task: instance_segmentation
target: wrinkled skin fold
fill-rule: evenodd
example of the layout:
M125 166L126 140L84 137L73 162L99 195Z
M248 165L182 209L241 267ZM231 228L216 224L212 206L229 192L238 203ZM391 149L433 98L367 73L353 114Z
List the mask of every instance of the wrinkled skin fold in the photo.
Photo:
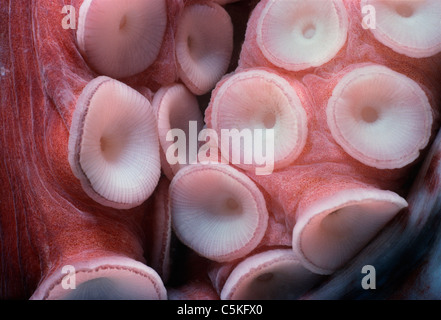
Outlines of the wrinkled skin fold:
M74 177L67 161L68 124L70 120L68 110L74 92L65 87L65 104L54 104L61 98L48 95L48 87L79 81L68 77L57 83L48 83L45 76L63 78L63 72L77 63L73 68L82 67L84 71L77 76L87 78L88 70L76 49L73 41L65 41L71 44L61 50L56 35L48 36L49 30L59 29L50 25L52 14L60 18L60 28L68 40L74 39L72 31L61 29L61 16L58 11L47 11L47 3L38 1L3 1L0 7L1 33L0 38L0 53L1 85L0 104L1 152L0 179L3 183L0 193L0 266L0 299L27 299L32 295L43 279L63 266L79 260L86 260L114 253L145 263L144 252L145 233L142 226L147 209L147 203L125 212L102 206L88 198ZM41 65L52 58L53 68L41 69ZM64 62L66 70L56 69ZM57 2L54 7L62 8L61 2ZM48 50L54 54L48 57Z

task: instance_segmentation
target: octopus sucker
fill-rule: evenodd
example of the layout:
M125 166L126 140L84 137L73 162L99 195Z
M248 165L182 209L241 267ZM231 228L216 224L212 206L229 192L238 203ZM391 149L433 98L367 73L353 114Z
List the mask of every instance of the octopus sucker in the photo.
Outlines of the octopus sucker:
M418 158L420 150L425 148L431 136L433 118L431 105L424 91L418 84L407 77L382 66L372 65L360 67L349 72L341 78L328 102L327 111L327 122L333 136L343 149L364 164L382 169L392 169L404 167Z
M268 216L264 197L256 185L246 175L231 167L224 165L197 165L184 167L175 176L171 182L170 189L170 208L173 227L177 236L184 243L203 256L215 261L230 261L241 257L252 251L262 239L267 228ZM193 188L188 187L193 184Z
M274 147L273 162L276 169L282 168L292 163L302 153L308 134L308 118L306 109L308 109L307 101L301 101L304 96L301 84L289 81L275 73L264 69L260 70L248 70L236 73L220 82L213 92L211 101L205 113L207 124L215 130L221 136L221 130L236 129L240 131L249 129L254 130L263 130L261 142L255 138L254 143L243 143L241 155L242 159L237 165L248 171L259 165L253 160L248 166L243 159L247 154L254 153L259 145L264 150L268 130L272 130L274 137ZM236 150L230 150L233 146L222 141L221 146L221 151L228 159L232 159Z
M204 94L211 90L220 79L226 72L230 63L233 47L233 26L230 17L223 7L213 2L189 4L184 9L178 23L178 29L176 35L176 56L180 78L187 87L194 93L198 95Z
M332 59L346 42L348 27L348 20L347 13L342 1L327 1L323 2L317 1L276 1L272 0L259 2L261 12L256 25L257 45L267 59L276 66L292 71L298 71L321 65ZM257 10L252 14L257 14Z
M147 1L133 1L125 2L117 1L111 2L105 1L88 0L82 2L79 11L77 41L79 49L89 63L98 73L115 78L125 78L141 72L148 68L158 57L166 30L167 24L167 9L165 0Z
M411 1L407 0L391 1L361 0L361 6L371 6L375 8L378 13L376 17L376 28L371 30L375 38L386 46L399 53L414 58L426 58L438 54L441 50L441 36L438 31L439 25L439 17L441 13L441 5L437 0L427 1Z
M122 83L102 75L90 82L83 90L77 101L69 134L69 162L76 177L80 180L85 191L94 199L101 204L121 209L125 209L137 206L141 204L150 197L157 185L161 172L157 131L153 108L145 97L135 90Z
M235 266L231 273L228 277L223 287L220 295L222 300L252 300L285 299L289 300L299 298L302 294L310 289L320 280L320 276L304 268L290 248L281 248L263 251L254 255L248 257Z

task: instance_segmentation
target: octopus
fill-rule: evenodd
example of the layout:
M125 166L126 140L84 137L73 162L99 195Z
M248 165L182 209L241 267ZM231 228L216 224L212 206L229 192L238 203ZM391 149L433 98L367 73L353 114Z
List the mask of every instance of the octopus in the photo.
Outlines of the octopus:
M396 0L131 0L5 0L0 3L0 241L0 299L43 300L109 300L360 299L440 299L441 237L441 143L440 124L441 92L441 2Z

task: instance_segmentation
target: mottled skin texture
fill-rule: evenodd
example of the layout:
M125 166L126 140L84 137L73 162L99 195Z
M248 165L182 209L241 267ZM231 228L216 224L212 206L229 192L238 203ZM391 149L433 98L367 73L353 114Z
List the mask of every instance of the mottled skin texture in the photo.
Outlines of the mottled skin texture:
M95 75L75 48L75 31L54 27L61 24L60 7L71 2L65 1L8 0L0 2L0 180L3 184L0 191L0 299L28 299L43 278L61 266L76 259L90 259L110 252L122 254L147 263L151 258L145 251L155 242L142 226L149 223L150 201L135 209L120 211L101 206L89 199L72 173L67 160L67 145L73 105L83 86ZM440 261L439 217L441 204L438 191L440 187L440 137L437 138L408 197L410 207L393 221L383 232L343 269L325 281L318 289L307 294L304 298L441 298L437 277ZM387 170L387 182L376 180L377 170L353 165L354 160L343 154L330 139L330 132L314 136L296 168L288 168L274 174L271 178L250 176L266 187L262 188L272 215L267 233L258 251L270 247L289 245L294 217L284 212L295 212L298 202L289 198L293 185L289 173L316 171L314 163L322 161L319 153L312 152L318 144L325 148L332 146L332 156L344 164L323 163L331 176L334 168L340 173L334 175L338 183L343 169L347 177L358 177L363 181L387 187L405 186L400 192L406 196L417 167L398 175ZM387 48L378 45L370 34L361 29L358 23L352 22L347 43L334 60L319 68L298 73L295 78L304 83L317 103L322 107L332 88L336 73L353 63L372 62L384 64L411 77L425 87L433 106L439 106L441 76L440 55L427 59L406 59ZM185 271L172 269L171 285L178 291L171 290L170 298L216 299L228 275L238 261L223 265L214 265L208 261L184 250L177 260ZM145 72L125 80L132 85L148 86L153 90L176 80L174 57L169 47L173 42L173 26L169 26L163 47L156 62ZM235 57L243 47L239 64L240 68L265 67L278 72L285 72L264 61L253 43L250 31L244 45L235 47ZM359 284L361 280L360 269L368 260L382 276L377 290L363 291ZM350 16L359 17L358 1L346 1ZM183 3L176 0L169 0L176 12L169 12L169 19L182 9ZM257 1L244 1L245 12L250 11ZM312 182L305 178L297 188L306 190ZM318 113L313 120L324 124L323 114ZM384 242L395 249L384 252ZM236 67L234 58L230 70ZM245 19L239 14L242 25Z

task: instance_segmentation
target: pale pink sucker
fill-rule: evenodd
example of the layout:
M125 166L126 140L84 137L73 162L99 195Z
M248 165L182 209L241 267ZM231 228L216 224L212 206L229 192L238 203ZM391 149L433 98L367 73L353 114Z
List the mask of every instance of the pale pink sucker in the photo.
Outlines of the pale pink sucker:
M440 259L439 214L440 195L439 190L441 178L440 162L441 154L440 149L441 135L438 133L429 150L408 192L407 201L410 206L394 219L356 256L339 272L329 278L321 284L319 288L308 293L304 298L313 300L322 299L357 299L361 297L369 299L440 299L438 271ZM384 278L379 286L377 282L376 290L365 290L359 283L361 269L374 267L376 275L382 274Z
M253 12L248 24L246 40L240 58L239 67L255 65L280 68L284 70L297 71L319 66L331 60L339 51L346 42L348 27L348 16L342 1L282 1L266 0L259 3Z
M122 256L105 255L102 257L99 256L95 258L86 259L80 256L77 262L74 256L68 265L75 269L64 269L54 270L51 276L44 279L30 299L33 300L99 300L103 299L120 300L138 300L167 299L167 295L166 290L159 275L151 268L135 260ZM70 290L68 285L75 284L75 288ZM75 270L74 273L69 273L70 270ZM64 278L69 276L72 278Z
M158 132L161 151L161 163L162 169L167 177L171 180L178 170L186 165L196 163L197 159L192 159L197 153L198 140L198 135L203 126L203 117L196 98L183 84L174 84L169 86L163 87L155 93L152 105L156 112ZM176 149L172 148L175 142L181 143L185 148L177 151L178 163L172 164L171 159L167 158L168 154L172 154L174 159ZM178 136L178 138L185 138L184 142L180 141L175 141L173 135L169 136L173 130L179 130L185 134L184 136ZM190 133L192 126L191 121L194 125L195 132ZM194 137L195 141L189 141ZM193 153L191 148L195 149Z
M119 1L107 1L85 0L81 5L79 12L77 42L80 50L91 67L100 74L116 78L123 78L137 74L148 68L157 58L162 45L167 25L167 9L166 0L134 1L125 2Z
M375 8L376 12L375 17L376 26L370 30L378 41L396 52L412 58L424 58L432 56L441 52L441 35L439 32L441 9L441 3L435 0L425 1L418 0L414 1L402 0L389 1L369 0L363 0L359 2L362 7L369 6Z
M417 83L403 75L383 66L372 64L356 68L343 76L334 89L327 106L327 123L335 140L350 155L366 165L383 169L390 169L401 168L413 162L419 157L420 151L426 147L432 132L432 108L425 93Z
M174 296L181 296L198 283L203 283L202 288L209 288L221 299L250 299L254 298L259 299L284 299L282 295L286 294L286 298L293 298L293 295L304 293L314 284L319 277L310 276L311 272L300 266L300 260L295 257L291 248L292 242L292 232L286 228L285 221L277 221L273 213L269 211L267 227L264 236L255 249L242 257L230 261L211 263L197 262L198 265L204 265L204 269L196 274L208 274L210 279L209 285L204 277L192 276L189 281L190 285L178 288L171 294ZM255 290L259 288L259 274L267 272L275 272L277 276L277 271L282 271L281 275L272 279L276 281L265 281L274 290L263 293ZM292 273L286 271L286 265L296 265ZM266 203L271 204L271 199L263 192ZM296 275L300 277L307 275L306 281L301 280L297 277L292 277L292 275ZM300 286L293 285L296 281ZM289 285L282 283L289 282Z
M242 142L240 146L234 146L234 141L219 141L221 151L224 158L233 161L240 151L240 161L235 160L234 164L246 170L253 170L259 166L254 156L257 149L256 142L261 144L264 150L268 140L267 131L272 129L275 141L270 141L274 149L273 155L266 150L267 155L271 157L276 169L282 168L292 163L302 153L308 134L308 116L307 111L310 107L305 99L305 91L301 84L295 81L289 81L275 73L265 69L252 69L230 75L220 81L213 92L209 106L205 114L207 126L214 129L221 138L223 130L236 130L253 136L253 141L249 140ZM255 133L255 129L262 130L262 139L260 143ZM246 161L246 154L253 154L252 161Z
M124 84L102 75L90 82L83 90L77 101L70 130L69 143L69 162L75 175L81 182L84 189L89 196L101 204L117 208L129 208L137 206L144 202L153 192L158 182L160 173L159 144L157 130L153 108L145 97L133 89Z
M371 238L375 236L390 219L406 206L406 201L396 193L384 190L380 188L391 188L400 181L390 172L384 172L384 181L379 181L369 175L369 170L360 170L354 161L349 160L348 163L327 163L303 164L299 163L282 170L275 171L271 176L259 176L249 173L253 180L267 192L271 200L268 204L270 211L274 214L275 222L269 225L280 230L286 228L285 232L293 229L292 244L298 258L306 268L314 272L328 274L333 272L339 268L368 243ZM319 261L315 264L310 261L309 255L314 255ZM366 231L364 238L360 236L361 232L356 233L359 227ZM344 224L349 227L339 229L338 224ZM337 221L337 224L325 224L329 221ZM339 209L344 214L334 214ZM318 249L322 247L327 249L324 252ZM333 237L342 241L332 241ZM329 216L337 219L324 219ZM327 234L322 230L330 230Z
M296 299L313 287L321 278L319 275L315 274L303 267L301 263L293 252L290 247L281 249L269 249L250 256L239 262L232 270L225 282L220 293L220 298L224 300L286 300Z
M244 256L253 250L263 238L267 227L268 215L264 198L261 192L253 182L246 175L227 165L218 164L206 165L189 165L180 170L173 179L170 186L170 206L173 227L177 236L182 242L202 256L215 261L230 261Z
M285 220L287 228L293 228L293 248L304 266L317 273L331 273L341 267L362 249L407 204L404 198L403 182L431 138L438 115L433 109L439 100L434 87L437 77L430 69L437 66L435 60L415 61L408 57L389 56L384 53L390 50L373 38L370 30L363 30L361 7L350 1L315 2L299 1L286 2L262 1L257 5L250 18L238 68L229 78L248 73L257 72L263 67L283 76L299 94L307 115L307 133L302 151L288 166L278 168L269 176L260 176L247 169L246 174L269 194L268 208L279 222ZM208 126L218 129L233 127L242 121L250 125L249 117L242 115L239 100L248 94L244 87L239 96L222 104L222 117L229 117L229 107L234 108L235 123L213 121L221 117L214 112L213 101L205 113ZM311 47L315 38L320 38L321 30L328 40L323 50L312 51L325 56L309 64L298 63L303 50L283 50L291 45ZM331 218L349 227L345 230L334 228L332 232L345 237L345 242L331 241L327 234L321 234L320 228L328 226ZM284 14L291 17L295 12L304 14L293 22L283 20ZM367 225L362 236L358 237L358 219ZM221 81L213 95L214 104L223 84ZM320 11L327 6L334 6L327 16ZM331 32L323 32L322 25L334 26ZM314 61L315 55L308 54L305 61ZM319 248L325 244L329 246L322 252ZM276 142L286 136L276 136Z
M226 72L230 63L233 47L233 26L230 17L223 7L213 2L207 1L206 2L191 4L185 7L178 21L178 28L175 39L176 45L176 57L178 68L178 73L180 78L190 91L197 95L201 95L206 93L214 87L216 83Z
M202 279L197 278L197 279L187 281L184 285L177 288L173 288L168 291L168 296L169 300L219 300L219 295L214 289L211 283L208 278L202 277Z
M166 0L166 26L164 35L160 49L156 59L152 62L148 68L137 74L120 79L130 86L135 87L141 85L145 86L154 91L158 90L162 87L172 85L179 81L178 69L177 65L176 54L175 37L178 27L178 22L185 5L183 0Z

